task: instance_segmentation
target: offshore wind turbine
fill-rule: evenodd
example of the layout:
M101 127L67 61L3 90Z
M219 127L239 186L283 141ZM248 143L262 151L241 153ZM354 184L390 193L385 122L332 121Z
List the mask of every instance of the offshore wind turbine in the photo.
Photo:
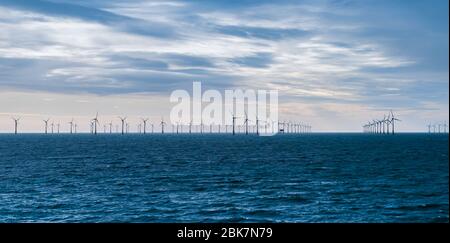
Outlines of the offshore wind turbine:
M94 135L97 135L97 125L99 124L98 117L98 111L95 117L95 118L92 119L93 125L93 131Z
M60 131L60 124L58 121L57 128L57 132L59 135Z
M113 124L112 121L108 124L109 126L109 133L112 134L112 128Z
M20 119L20 117L18 118L12 117L12 118L14 122L14 134L17 134L18 132L18 123Z
M235 135L235 130L236 120L237 118L233 112L232 115L232 134Z
M256 134L259 135L259 121L261 120L258 119L258 115L256 115Z
M124 134L125 122L127 118L128 117L119 117L121 116L117 117L121 120L121 134L123 135Z
M143 123L143 133L146 134L146 131L147 121L150 119L146 118L141 118L141 119Z
M390 114L391 112L391 118L392 130L392 134L396 133L395 132L395 121L402 121L394 117L394 115L391 109Z
M165 124L164 120L162 116L160 124L161 126L161 133L164 134L164 126L166 123Z
M49 133L48 132L48 122L50 119L49 117L47 120L43 120L43 121L45 125L45 134Z
M51 125L51 132L53 135L54 131L54 122L52 122Z
M247 113L245 111L245 118L244 122L245 126L245 134L248 135L248 121L249 121Z
M385 127L387 119L386 120L386 115L384 115L382 122L382 133L385 134Z
M69 122L70 126L70 134L74 133L73 132L73 129L74 121L72 117L72 120Z

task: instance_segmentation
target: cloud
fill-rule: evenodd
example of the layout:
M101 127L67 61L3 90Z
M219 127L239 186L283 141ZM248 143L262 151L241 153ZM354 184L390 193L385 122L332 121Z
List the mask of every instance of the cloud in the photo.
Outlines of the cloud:
M344 105L383 109L387 107L425 109L427 103L448 105L448 7L448 3L434 2L427 4L416 2L410 4L387 1L368 1L363 4L356 1L282 1L275 3L268 1L107 1L100 0L85 2L67 0L39 1L16 1L0 0L0 86L3 91L16 90L51 92L62 94L126 95L140 92L164 95L175 89L190 89L192 81L203 81L207 87L219 89L237 87L280 90L280 99L284 102L304 102L319 106L325 102L333 103L340 107ZM323 112L331 111L322 107Z

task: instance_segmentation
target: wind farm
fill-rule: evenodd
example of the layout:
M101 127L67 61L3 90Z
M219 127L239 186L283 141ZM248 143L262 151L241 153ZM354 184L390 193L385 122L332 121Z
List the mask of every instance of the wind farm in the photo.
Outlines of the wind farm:
M393 112L394 111L390 110L388 116L384 115L385 116L381 119L374 119L363 125L363 129L364 133L381 134L390 134L394 135L395 133L395 123L402 121L395 117Z
M255 135L259 136L265 134L278 132L278 134L307 134L312 133L312 126L306 123L289 121L290 122L275 122L268 120L261 120L256 115L254 120L249 119L249 116L240 117L232 116L229 124L217 124L211 123L206 126L206 133L205 130L205 124L202 120L199 124L195 125L192 121L186 124L178 122L168 125L163 116L158 124L161 132L155 132L154 127L154 123L150 123L150 118L139 118L135 125L136 129L131 131L132 124L126 121L130 118L126 116L117 116L117 122L111 121L100 123L99 113L97 112L94 118L89 120L89 131L82 132L77 130L78 125L73 118L67 122L68 126L67 130L60 129L60 123L56 123L56 133L55 130L55 122L50 123L50 134L79 134L88 133L93 135L102 134L119 134L123 135L128 134L200 134L208 135L206 134ZM19 135L18 126L20 118L11 117L14 122L13 128L11 132ZM43 120L45 126L41 133L48 134L49 118ZM102 132L98 132L98 127L103 127ZM148 124L151 128L149 133L148 129ZM167 127L172 127L168 131ZM115 130L112 129L116 126Z

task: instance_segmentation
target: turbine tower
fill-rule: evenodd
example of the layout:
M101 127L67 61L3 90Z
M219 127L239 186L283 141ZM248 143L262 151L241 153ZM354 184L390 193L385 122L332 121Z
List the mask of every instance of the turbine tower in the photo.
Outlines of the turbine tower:
M161 126L161 133L164 134L164 126L166 123L165 124L164 120L162 116L160 124Z
M256 117L256 134L259 135L259 123L260 119L259 121L257 114Z
M245 134L248 135L248 121L249 121L247 113L245 111L245 118L244 122L245 126Z
M12 117L12 118L14 121L14 134L17 134L18 132L18 123L20 119L20 118L21 117L17 118Z
M72 120L69 122L70 126L70 134L74 133L73 132L74 121L72 117Z
M45 134L49 133L48 132L48 122L50 119L49 117L47 120L43 120L43 121L45 125Z
M147 118L143 119L145 118L140 119L143 121L143 133L146 134L146 129L147 121L150 119Z
M233 112L232 115L232 134L235 135L235 130L236 120L237 118Z
M97 125L99 124L98 117L98 113L97 111L96 117L92 119L93 125L93 132L96 136L97 134Z
M395 121L402 121L394 117L394 115L391 109L390 114L391 112L391 118L392 130L392 134L396 133L395 132Z
M124 135L125 122L127 118L128 117L118 117L121 121L121 134Z

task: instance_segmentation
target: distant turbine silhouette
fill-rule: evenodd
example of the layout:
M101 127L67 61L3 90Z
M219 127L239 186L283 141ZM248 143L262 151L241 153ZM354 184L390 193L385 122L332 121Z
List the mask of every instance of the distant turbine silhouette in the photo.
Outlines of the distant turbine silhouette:
M164 119L162 116L160 124L161 128L161 133L164 134L164 127L166 123L165 124Z
M121 134L124 135L124 134L125 130L124 132L125 126L125 122L127 118L128 117L118 117L121 121Z
M12 117L12 118L14 121L14 134L17 134L18 132L18 123L20 119L20 118L21 117L17 118Z
M43 121L45 125L45 134L49 133L48 132L48 122L50 119L49 117L47 120L43 120Z
M147 121L150 119L147 118L143 119L145 118L141 118L141 119L143 122L143 133L146 134L146 129Z
M96 117L92 119L93 125L93 132L96 136L97 134L97 125L99 124L98 117L98 113L97 111Z
M391 109L391 111L390 111L391 115L391 120L392 130L392 134L396 133L395 132L395 121L402 121L394 117L394 115Z
M74 121L72 117L72 120L69 122L70 126L70 134L74 133L73 132Z

